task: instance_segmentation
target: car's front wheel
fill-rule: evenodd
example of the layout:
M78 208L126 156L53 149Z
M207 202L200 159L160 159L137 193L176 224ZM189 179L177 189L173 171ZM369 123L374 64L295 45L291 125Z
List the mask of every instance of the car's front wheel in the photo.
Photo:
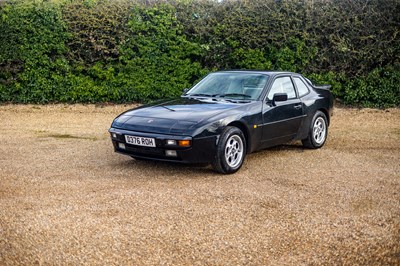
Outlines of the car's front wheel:
M310 125L309 130L308 136L307 138L302 140L302 143L304 147L312 149L316 149L322 147L324 144L327 138L328 132L328 127L326 115L322 112L321 111L317 111L314 116Z
M217 150L214 160L212 164L215 171L226 174L230 174L238 171L241 167L245 158L246 154L246 145L245 138L243 133L238 127L227 126L221 135L218 143Z

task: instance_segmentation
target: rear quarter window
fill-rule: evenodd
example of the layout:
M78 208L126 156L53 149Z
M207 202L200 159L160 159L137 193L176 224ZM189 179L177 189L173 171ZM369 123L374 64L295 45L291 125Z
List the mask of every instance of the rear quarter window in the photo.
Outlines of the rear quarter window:
M299 97L301 97L309 93L309 90L305 83L299 78L298 77L294 77L294 81L296 85L298 91Z

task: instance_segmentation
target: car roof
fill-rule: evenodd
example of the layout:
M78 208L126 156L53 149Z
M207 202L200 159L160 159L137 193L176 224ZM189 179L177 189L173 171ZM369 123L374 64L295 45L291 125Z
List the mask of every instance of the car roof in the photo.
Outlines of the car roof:
M263 70L225 70L223 71L218 71L214 73L249 73L266 74L272 76L274 76L284 74L288 74L292 75L293 74L298 75L302 75L297 73L286 71L281 71Z

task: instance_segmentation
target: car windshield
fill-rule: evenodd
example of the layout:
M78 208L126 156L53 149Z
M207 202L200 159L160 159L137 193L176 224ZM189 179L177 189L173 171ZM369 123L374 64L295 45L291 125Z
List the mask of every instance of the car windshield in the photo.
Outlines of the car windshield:
M233 99L256 100L260 95L267 81L269 76L265 74L253 73L227 72L211 73L203 79L190 90L186 94L186 96L215 97Z

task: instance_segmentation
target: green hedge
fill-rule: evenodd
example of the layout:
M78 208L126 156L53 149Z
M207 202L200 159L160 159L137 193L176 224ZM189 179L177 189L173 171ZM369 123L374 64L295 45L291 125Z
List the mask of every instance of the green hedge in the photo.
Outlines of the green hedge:
M375 107L400 106L400 15L400 2L396 0L372 0L368 1L350 0L324 1L278 0L226 1L198 0L165 1L113 0L13 0L0 2L0 102L40 103L55 102L140 102L179 95L181 91L210 71L221 69L270 69L294 71L302 73L319 83L333 84L333 92L339 101L346 104Z

